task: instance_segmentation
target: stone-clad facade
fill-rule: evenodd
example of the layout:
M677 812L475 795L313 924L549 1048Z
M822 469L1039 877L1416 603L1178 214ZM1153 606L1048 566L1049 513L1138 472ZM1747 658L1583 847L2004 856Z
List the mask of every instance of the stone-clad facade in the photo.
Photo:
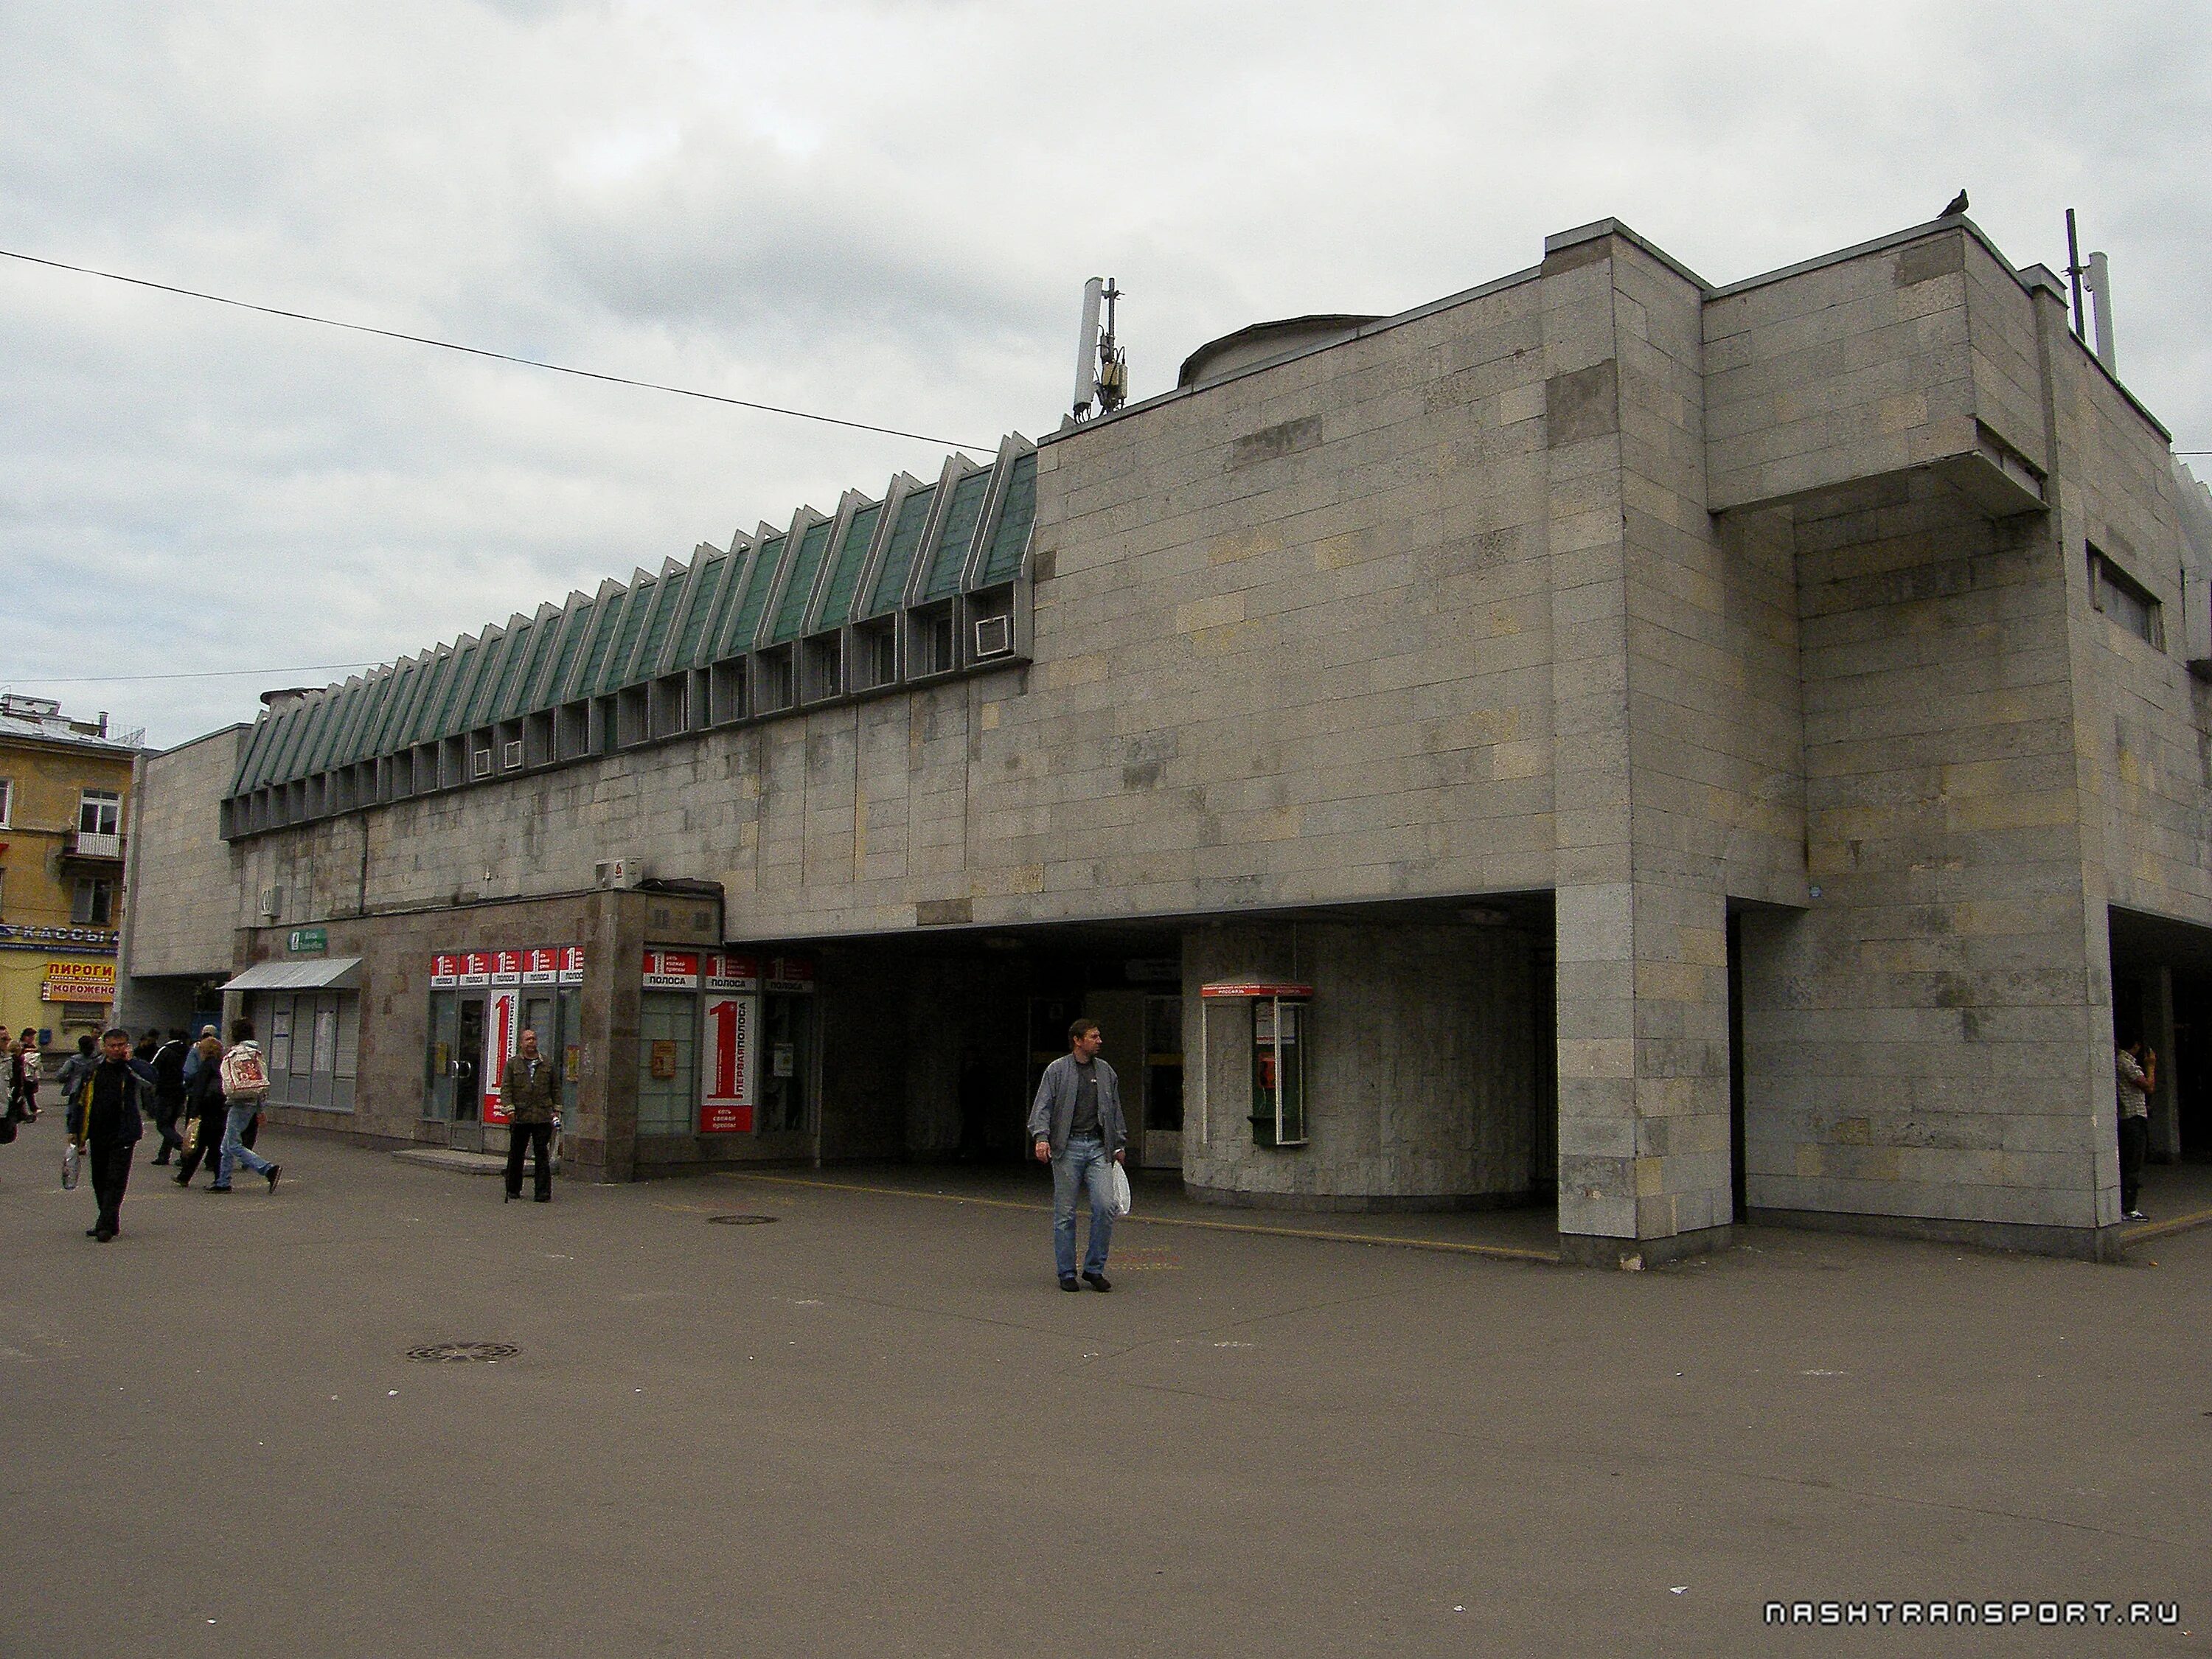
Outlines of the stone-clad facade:
M229 843L241 963L270 957L302 922L461 941L487 909L582 892L608 859L719 890L732 947L806 953L818 969L796 1066L810 1104L804 1139L632 1138L609 1074L629 1066L635 971L611 960L584 993L605 1061L575 1104L588 1164L622 1175L709 1158L930 1154L998 1145L1060 1012L1092 1012L1149 1091L1148 1158L1227 1201L1350 1205L1557 1200L1563 1253L1601 1263L1710 1248L1747 1210L1834 1224L1891 1224L2086 1255L2114 1248L2113 907L2206 928L2212 708L2187 659L2207 562L2163 430L2073 337L2050 273L2015 271L1967 221L1951 218L1734 286L1715 289L1612 221L1549 238L1540 265L1398 316L1267 336L1164 395L1042 441L1019 577L988 558L1005 495L980 483L967 593L1012 596L1012 654L750 707L694 699L659 658L671 720L626 736L614 697L578 752L532 754L479 782L361 759L338 785L237 795ZM1201 985L1259 975L1307 984L1309 1137L1272 1147L1248 1127L1249 1009L1204 1006ZM354 1106L354 1133L422 1139L423 1009L364 989L364 1018L406 1022ZM786 552L775 609L823 617L831 563L805 579Z

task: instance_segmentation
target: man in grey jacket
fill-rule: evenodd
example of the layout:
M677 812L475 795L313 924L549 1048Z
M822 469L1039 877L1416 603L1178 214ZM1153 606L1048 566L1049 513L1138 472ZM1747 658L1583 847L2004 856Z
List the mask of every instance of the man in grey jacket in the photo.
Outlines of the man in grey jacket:
M1115 1217L1111 1169L1124 1159L1127 1137L1116 1077L1110 1064L1097 1057L1103 1040L1097 1022L1079 1018L1070 1028L1071 1053L1052 1061L1045 1069L1027 1125L1036 1160L1051 1164L1054 1180L1054 1245L1060 1287L1065 1291L1079 1291L1075 1246L1075 1200L1079 1183L1089 1191L1090 1228L1081 1279L1100 1292L1112 1289L1104 1272Z

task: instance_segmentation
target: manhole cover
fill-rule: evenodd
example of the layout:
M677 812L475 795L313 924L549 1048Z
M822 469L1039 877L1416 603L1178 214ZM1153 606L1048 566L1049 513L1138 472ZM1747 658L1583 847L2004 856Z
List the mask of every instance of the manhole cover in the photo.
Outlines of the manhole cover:
M771 1215L755 1213L723 1213L709 1216L708 1222L714 1224L738 1225L765 1224L775 1223L780 1218Z
M514 1345L494 1342L447 1342L424 1345L409 1350L406 1358L411 1361L428 1363L471 1362L476 1361L495 1362L515 1356L520 1351Z

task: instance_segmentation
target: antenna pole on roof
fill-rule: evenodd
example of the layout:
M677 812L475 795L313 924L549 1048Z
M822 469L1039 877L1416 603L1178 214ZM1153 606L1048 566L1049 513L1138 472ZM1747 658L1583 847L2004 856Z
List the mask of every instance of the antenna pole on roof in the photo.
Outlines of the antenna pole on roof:
M1095 401L1101 414L1111 414L1124 404L1127 395L1126 353L1117 346L1115 336L1116 304L1122 293L1113 277L1088 279L1085 286L1072 418L1079 421L1088 416Z
M2080 258L2077 235L2075 210L2069 208L2065 210L2069 261L2067 271L2071 289L2072 318L2073 331L2077 339L2086 339L2083 313L2083 296L2082 278L2085 270Z

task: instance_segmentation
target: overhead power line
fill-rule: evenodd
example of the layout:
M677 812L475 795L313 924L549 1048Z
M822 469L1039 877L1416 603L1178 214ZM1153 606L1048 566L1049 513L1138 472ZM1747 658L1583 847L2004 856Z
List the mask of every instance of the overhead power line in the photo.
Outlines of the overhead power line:
M958 449L991 449L996 445L976 444L693 389L572 367L433 337L356 323L290 309L264 305L118 273L1 248L0 257L289 319L319 325L606 383L626 386L852 429L893 436Z
M365 661L213 671L135 675L63 676L34 675L18 677L22 683L42 684L139 683L158 681L198 680L235 677L269 677L321 672L379 666L383 659Z

